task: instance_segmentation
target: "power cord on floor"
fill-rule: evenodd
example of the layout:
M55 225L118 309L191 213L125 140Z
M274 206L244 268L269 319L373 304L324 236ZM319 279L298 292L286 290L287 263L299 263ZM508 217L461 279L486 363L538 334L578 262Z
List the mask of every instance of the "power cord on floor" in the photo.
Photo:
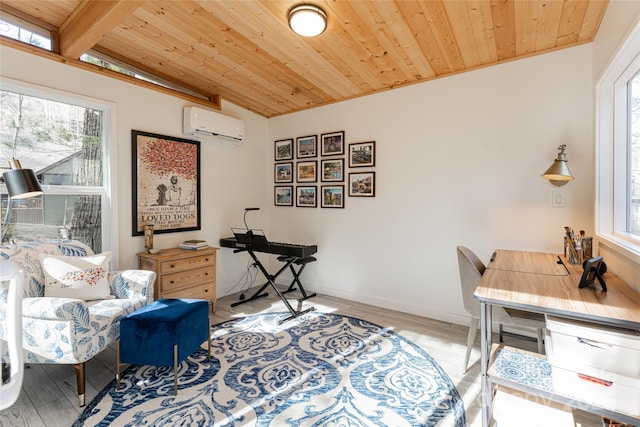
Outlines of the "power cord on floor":
M226 291L223 297L224 297L231 293L240 285L240 294L239 299L244 301L245 297L245 293L254 286L258 274L258 270L253 260L249 257L245 272L242 276L236 283L233 287Z

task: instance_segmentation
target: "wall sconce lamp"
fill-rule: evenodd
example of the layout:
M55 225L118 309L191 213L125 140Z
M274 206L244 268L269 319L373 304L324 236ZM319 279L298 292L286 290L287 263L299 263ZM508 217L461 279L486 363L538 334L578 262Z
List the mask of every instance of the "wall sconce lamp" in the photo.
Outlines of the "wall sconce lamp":
M20 163L17 159L13 158L9 160L11 170L4 172L3 176L9 196L7 208L1 234L0 243L4 242L7 232L12 201L18 199L23 199L37 196L43 194L43 192L34 172L32 169L22 169Z
M559 152L557 157L554 161L554 163L540 176L549 180L554 185L559 186L563 186L569 181L575 179L568 167L567 163L565 149L566 151L566 144L563 144L558 147Z
M291 9L288 14L288 22L291 29L296 33L304 37L314 37L320 35L327 28L327 15L321 7L309 4L299 4Z

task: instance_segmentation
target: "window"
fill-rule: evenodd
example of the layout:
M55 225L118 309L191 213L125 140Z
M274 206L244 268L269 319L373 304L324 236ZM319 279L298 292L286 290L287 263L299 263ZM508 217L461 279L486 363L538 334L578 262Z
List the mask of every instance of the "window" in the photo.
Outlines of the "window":
M33 169L44 190L44 195L28 199L12 200L10 205L4 182L0 183L3 225L3 234L5 241L10 239L71 238L85 242L97 253L102 251L104 247L113 247L114 241L105 241L109 233L112 216L108 208L111 198L109 192L107 124L111 113L109 105L101 105L89 100L76 98L35 88L3 81L3 88L0 92L0 150L2 161L6 166L10 158L17 158L25 169Z
M640 263L640 24L638 24L608 67L605 71L596 88L597 141L596 162L597 187L596 196L596 223L598 236L622 250Z
M35 46L48 50L52 50L52 36L51 29L47 28L43 25L39 25L22 18L3 12L0 21L0 35L29 44Z

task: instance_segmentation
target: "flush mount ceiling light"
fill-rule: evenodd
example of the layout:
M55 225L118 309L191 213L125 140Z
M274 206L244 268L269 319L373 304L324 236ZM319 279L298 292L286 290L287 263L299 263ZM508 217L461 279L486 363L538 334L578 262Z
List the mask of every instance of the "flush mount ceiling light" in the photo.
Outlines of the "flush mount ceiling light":
M305 37L314 37L322 33L327 28L327 15L320 7L308 4L301 4L296 6L295 6L289 11L288 20L290 28L296 33Z

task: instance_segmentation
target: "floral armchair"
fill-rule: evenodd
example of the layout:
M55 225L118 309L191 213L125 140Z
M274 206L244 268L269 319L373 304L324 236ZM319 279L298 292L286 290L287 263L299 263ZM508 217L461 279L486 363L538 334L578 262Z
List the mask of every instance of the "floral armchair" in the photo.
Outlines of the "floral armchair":
M56 256L78 256L89 257L94 255L92 249L81 242L70 240L53 240L49 241L23 242L0 246L0 260L11 260L20 264L24 271L24 297L22 306L23 326L23 343L26 363L50 363L75 364L79 402L80 406L84 406L85 380L85 362L103 350L119 338L119 325L122 318L153 300L155 272L140 270L110 271L106 274L110 290L109 299L86 301L79 299L56 297L45 297L45 272L42 267L41 254ZM0 295L0 339L7 341L7 303L8 291L2 288ZM6 360L8 353L1 356Z

